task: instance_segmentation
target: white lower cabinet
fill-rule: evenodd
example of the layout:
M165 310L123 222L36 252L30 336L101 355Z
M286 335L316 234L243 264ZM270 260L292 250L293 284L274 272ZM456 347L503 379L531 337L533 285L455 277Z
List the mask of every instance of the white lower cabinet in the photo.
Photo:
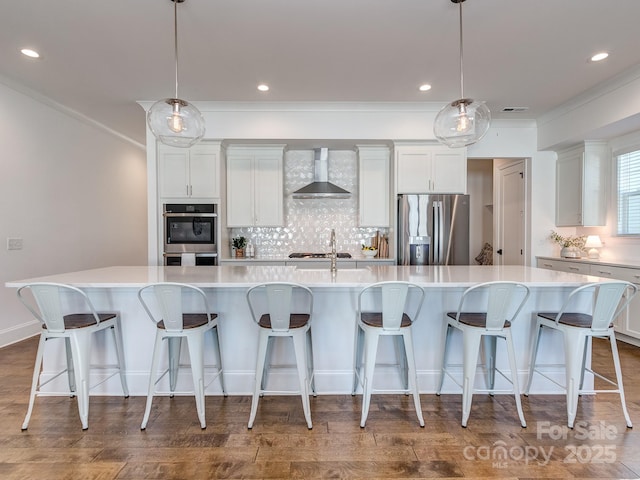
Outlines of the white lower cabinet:
M621 265L603 264L599 262L590 262L586 260L575 261L566 259L552 259L538 256L537 263L538 268L544 268L554 270L590 275L615 280L622 280L637 284L640 288L640 267L634 267ZM619 339L640 346L640 293L632 299L627 309L616 318L614 323L616 332L623 334Z

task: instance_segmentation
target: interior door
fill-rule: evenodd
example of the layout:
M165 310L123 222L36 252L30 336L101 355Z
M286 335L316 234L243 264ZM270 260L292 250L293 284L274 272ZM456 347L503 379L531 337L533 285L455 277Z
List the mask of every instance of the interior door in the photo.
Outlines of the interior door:
M498 169L499 190L498 195L498 216L499 244L494 255L494 263L498 265L524 265L525 241L525 196L524 161L520 160L513 163L506 164Z

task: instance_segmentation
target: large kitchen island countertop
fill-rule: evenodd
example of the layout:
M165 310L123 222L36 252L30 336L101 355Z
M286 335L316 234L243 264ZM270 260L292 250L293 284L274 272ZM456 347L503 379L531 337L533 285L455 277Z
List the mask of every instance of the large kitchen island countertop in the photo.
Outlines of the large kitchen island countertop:
M319 394L349 394L352 389L355 322L358 293L362 287L377 282L395 280L414 282L426 289L425 304L413 327L419 388L422 393L435 393L439 374L445 312L457 310L460 297L465 288L481 282L504 280L523 282L531 288L531 295L512 327L521 389L527 378L531 337L535 323L533 312L542 309L549 311L559 308L570 291L581 284L605 279L578 274L520 266L374 266L366 268L339 269L334 274L327 269L307 269L290 266L258 266L224 265L219 267L139 266L115 266L7 282L6 287L14 288L37 281L66 283L84 289L99 310L115 310L120 312L123 331L127 377L131 395L146 395L155 332L155 328L140 305L137 296L138 288L150 283L167 281L194 284L205 291L213 311L218 314L225 383L229 394L250 394L253 388L259 330L251 318L246 301L246 288L263 282L288 281L304 284L314 291L314 308L312 320L313 350L316 388ZM51 342L41 376L46 380L65 367L64 342ZM293 367L274 370L268 388L276 390L297 390L297 377ZM564 363L561 336L546 336L540 347L540 354L551 363ZM97 364L115 363L112 342L99 336L94 342L92 361ZM374 388L399 390L401 383L395 371L381 366L377 371ZM273 353L276 363L294 364L293 349L287 341L274 345ZM390 337L380 340L378 361L391 365L396 359ZM116 376L99 385L94 393L120 396L121 387ZM52 394L66 395L69 389L64 376L60 376L44 387ZM531 392L563 393L550 382L534 382ZM190 371L180 372L178 388L185 392L192 390ZM462 355L461 338L453 337L452 353ZM206 389L207 394L221 394L219 383L215 380ZM458 387L447 379L442 392L459 392ZM91 384L98 384L104 377L92 370ZM497 360L499 369L508 370L508 363L499 355ZM213 353L208 350L206 361L213 364ZM564 380L560 369L550 375ZM482 386L484 379L479 371L476 381ZM183 350L184 363L188 364L186 346Z
M217 287L238 287L245 288L262 282L281 281L297 282L312 287L362 287L372 283L386 281L411 281L426 288L465 287L482 282L504 280L522 282L530 286L542 287L557 286L576 286L589 281L603 281L598 277L593 277L530 267L512 266L393 266L385 265L356 269L339 269L334 274L328 269L307 269L290 266L242 266L224 265L219 267L141 266L116 266L66 273L7 282L6 287L19 287L27 283L39 281L65 283L81 288L139 288L149 283L166 281L188 283L204 288Z

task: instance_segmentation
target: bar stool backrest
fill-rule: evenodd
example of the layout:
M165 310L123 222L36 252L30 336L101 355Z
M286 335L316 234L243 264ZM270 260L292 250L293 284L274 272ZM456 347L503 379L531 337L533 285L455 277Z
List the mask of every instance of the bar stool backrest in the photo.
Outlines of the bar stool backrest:
M270 316L272 330L277 331L286 331L289 329L291 308L292 285L282 284L270 284L266 286L268 311Z
M459 320L460 314L465 312L464 308L472 294L477 293L484 293L486 297L486 324L486 330L503 330L506 321L513 322L526 302L530 294L530 290L526 285L516 282L497 281L499 282L488 282L469 287L462 295L457 313L456 320ZM520 292L519 299L516 295Z
M290 329L290 316L294 311L294 291L296 290L302 293L300 309L296 304L295 313L301 313L310 314L313 310L313 295L310 289L300 284L285 282L262 283L247 290L247 300L253 318L256 323L259 323L261 313L267 313L270 317L272 331L285 332ZM257 294L263 288L266 294L266 312L259 311L258 307Z
M561 310L556 317L556 324L559 320L563 313L567 312L574 305L581 293L586 293L593 295L592 308L592 319L591 330L595 332L606 332L613 321L623 310L632 299L638 290L637 286L629 282L621 281L593 283L576 288L572 291L563 306ZM626 298L622 299L626 291L627 293Z
M100 324L100 319L95 309L86 294L81 290L75 287L68 285L56 283L39 282L26 285L18 289L17 294L19 299L25 306L47 329L51 333L65 333L64 317L65 313L61 300L62 292L70 293L77 298L81 299L82 305L79 309L81 311L89 311L95 318L96 324ZM24 290L30 290L34 298L37 308L28 300L24 296Z
M390 282L381 282L367 286L360 291L358 298L358 309L359 315L363 310L363 305L367 297L371 295L376 289L380 291L381 304L379 305L382 315L383 330L395 331L400 330L403 314L408 313L412 322L416 320L420 311L424 297L424 290L419 286L408 282L394 281ZM417 291L419 296L417 306L409 313L404 310L407 305L407 298L411 289Z
M200 289L194 286L186 284L169 282L148 285L142 288L138 292L138 296L143 307L150 318L156 324L161 320L163 320L166 332L181 332L183 329L183 314L185 310L183 293L189 292L193 292L196 298L200 298L202 307L208 318L208 322L211 322L210 309L204 292ZM157 306L159 315L155 317L145 297L145 291L150 291L153 295Z

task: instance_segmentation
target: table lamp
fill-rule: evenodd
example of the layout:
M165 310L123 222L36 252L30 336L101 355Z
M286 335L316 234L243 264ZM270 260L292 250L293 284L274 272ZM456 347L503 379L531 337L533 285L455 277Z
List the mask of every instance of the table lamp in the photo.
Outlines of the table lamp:
M603 247L600 237L597 235L589 235L587 238L584 246L589 249L588 254L588 258L593 259L599 259L599 253L597 249Z

